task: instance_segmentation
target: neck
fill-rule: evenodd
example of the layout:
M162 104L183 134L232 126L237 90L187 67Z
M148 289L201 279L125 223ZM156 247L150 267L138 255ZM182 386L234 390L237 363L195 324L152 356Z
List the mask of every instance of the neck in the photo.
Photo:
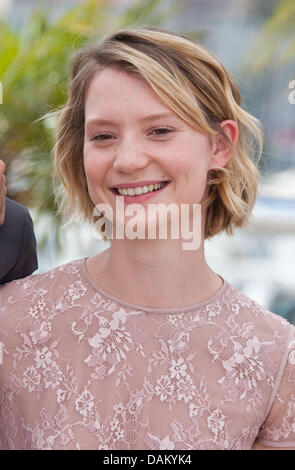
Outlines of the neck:
M152 308L167 308L182 307L205 301L213 295L221 288L222 280L208 265L205 259L203 242L198 250L183 250L181 240L143 240L139 239L133 240L112 240L110 248L96 256L87 260L86 265L90 275L101 288L127 302L139 305L148 306Z

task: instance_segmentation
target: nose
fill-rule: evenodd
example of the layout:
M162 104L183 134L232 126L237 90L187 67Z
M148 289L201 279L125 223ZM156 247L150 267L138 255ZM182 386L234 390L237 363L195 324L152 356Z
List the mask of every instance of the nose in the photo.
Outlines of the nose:
M130 174L139 169L145 168L148 164L150 160L149 158L143 150L142 145L134 139L126 139L117 149L113 164L113 168L118 171Z

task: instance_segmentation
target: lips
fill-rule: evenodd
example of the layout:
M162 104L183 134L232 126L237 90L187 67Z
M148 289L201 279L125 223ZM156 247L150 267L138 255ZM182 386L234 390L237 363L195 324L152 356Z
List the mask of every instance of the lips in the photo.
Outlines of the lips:
M111 188L111 190L117 197L120 196L124 198L124 202L127 203L142 202L148 199L153 197L158 193L162 191L169 185L170 181L166 181L167 185L166 183L164 186L159 189L137 195L132 196L126 195L120 195L115 188ZM128 186L130 187L135 187L139 186L138 182L135 186ZM125 188L129 187L127 186L120 185L121 187ZM159 183L158 181L154 183L153 184L155 184ZM150 183L148 184L152 184L152 183Z
M157 180L153 180L151 181L141 181L133 183L126 183L115 185L111 188L109 189L131 188L147 186L157 184L165 183L169 183L171 181L165 180L161 180L163 181Z

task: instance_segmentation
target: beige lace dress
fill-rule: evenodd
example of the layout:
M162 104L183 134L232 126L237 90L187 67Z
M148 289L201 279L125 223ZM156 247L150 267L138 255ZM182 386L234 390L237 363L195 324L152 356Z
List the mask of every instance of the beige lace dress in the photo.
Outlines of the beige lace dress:
M107 293L91 281L83 259L71 262L43 274L35 274L0 287L0 449L179 449L251 449L254 441L273 447L295 446L295 327L281 317L266 310L225 281L221 289L207 301L183 308L151 308L129 304Z

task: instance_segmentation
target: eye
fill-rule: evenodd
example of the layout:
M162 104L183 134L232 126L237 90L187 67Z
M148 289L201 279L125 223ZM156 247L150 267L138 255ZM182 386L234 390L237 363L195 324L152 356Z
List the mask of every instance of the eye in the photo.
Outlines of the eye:
M102 133L100 134L96 134L92 136L91 135L90 141L94 141L95 140L100 141L104 141L109 140L108 137L113 137L112 135L106 133ZM103 137L107 137L108 138L101 138Z
M156 132L157 134L155 135L164 135L170 132L173 132L173 129L161 127L159 127L154 129L153 128L152 132Z
M112 139L113 138L115 137L110 134L104 133L99 133L101 134L96 134L90 137L90 141L97 141L104 142ZM158 135L158 136L167 134L173 132L173 129L161 127L159 127L152 130L151 133L156 133L153 135Z

